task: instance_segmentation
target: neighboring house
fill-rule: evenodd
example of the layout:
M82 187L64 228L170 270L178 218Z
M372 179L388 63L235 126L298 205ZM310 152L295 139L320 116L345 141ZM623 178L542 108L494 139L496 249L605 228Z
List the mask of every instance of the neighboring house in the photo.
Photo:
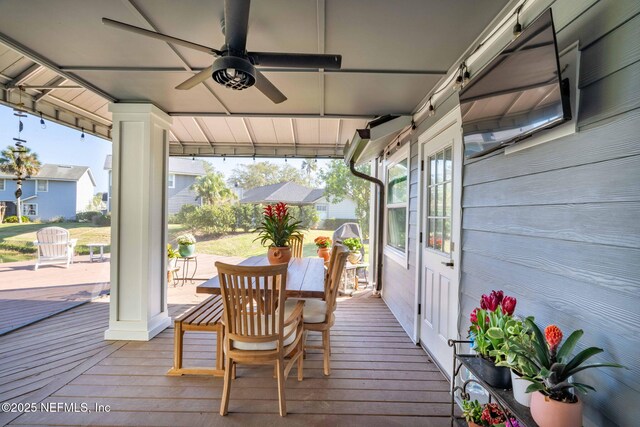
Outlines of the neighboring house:
M177 214L184 205L201 205L201 201L199 197L191 188L197 177L205 175L206 173L204 161L184 158L169 157L168 191L167 195L168 203L168 214ZM107 204L107 208L110 213L111 209L112 166L112 156L108 155L105 160L104 169L109 171L109 180Z
M75 219L76 213L84 211L91 201L94 195L96 183L89 167L48 164L43 164L38 174L30 179L23 181L21 202L22 206L22 214L33 220L48 220L59 217L67 219ZM15 177L9 174L0 173L0 202L6 205L6 216L16 215L15 193L16 187Z
M239 203L275 203L281 201L293 205L314 205L320 220L333 219L356 219L356 205L351 199L344 199L338 203L330 203L324 195L324 189L314 189L291 182L285 182L281 183L258 187L244 191L244 196Z

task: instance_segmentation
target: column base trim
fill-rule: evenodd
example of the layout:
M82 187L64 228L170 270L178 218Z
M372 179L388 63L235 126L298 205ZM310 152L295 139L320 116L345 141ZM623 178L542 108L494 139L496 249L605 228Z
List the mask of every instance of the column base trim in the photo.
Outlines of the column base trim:
M142 341L149 341L158 334L171 325L172 320L165 312L165 316L157 316L146 326L140 321L140 329L132 329L131 322L126 322L126 328L118 329L118 322L116 322L109 327L104 333L104 340L119 340Z

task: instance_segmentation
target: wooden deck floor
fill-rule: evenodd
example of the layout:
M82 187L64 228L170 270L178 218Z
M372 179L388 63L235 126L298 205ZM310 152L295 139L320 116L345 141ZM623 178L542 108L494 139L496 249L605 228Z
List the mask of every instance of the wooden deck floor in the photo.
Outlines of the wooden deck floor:
M108 322L108 304L93 302L27 327L0 338L0 402L9 401L70 403L110 405L109 413L50 413L0 414L0 424L23 425L66 425L241 426L249 425L320 426L334 425L367 426L448 426L448 383L422 349L413 345L382 300L366 294L339 302L336 314L337 321L332 333L332 375L323 377L321 355L310 350L305 363L305 380L297 383L294 371L286 384L288 415L284 420L278 414L276 383L269 367L238 367L238 377L232 384L229 416L218 416L222 378L184 377L165 377L172 363L173 329L168 329L149 342L103 341L101 336ZM185 344L186 363L213 366L215 339L209 334L187 332ZM171 306L171 312L183 311L186 306ZM318 340L320 336L310 335L309 339Z

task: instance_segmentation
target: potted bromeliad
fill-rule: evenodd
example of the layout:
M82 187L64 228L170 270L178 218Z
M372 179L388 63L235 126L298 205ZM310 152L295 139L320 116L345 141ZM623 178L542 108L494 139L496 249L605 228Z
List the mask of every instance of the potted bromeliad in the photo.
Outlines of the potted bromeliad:
M192 233L187 233L179 236L176 239L179 246L178 250L181 257L189 257L194 255L195 251L195 246L196 240Z
M352 238L347 238L343 240L342 244L349 249L348 261L352 264L356 264L360 261L361 257L360 249L362 248L362 244L360 239L355 237L350 237Z
M263 222L255 229L259 236L254 240L260 240L261 244L269 247L267 256L270 264L288 263L292 256L289 244L289 239L296 237L301 237L301 222L296 220L290 216L287 205L282 202L273 205L268 205L264 208L263 215Z
M330 258L331 247L332 241L328 236L320 236L316 238L315 237L314 242L317 247L317 253L319 257L324 259L326 263Z
M517 302L516 298L504 295L503 291L494 291L487 295L482 295L479 308L474 309L470 316L471 326L469 330L469 336L473 343L472 347L480 356L481 363L480 367L482 379L492 386L498 388L507 389L511 387L511 376L509 367L495 365L501 361L501 349L506 341L512 334L517 333L516 329L517 321L513 316Z
M516 318L514 322L510 325L507 331L508 336L494 354L495 354L496 366L507 367L511 369L511 375L513 394L516 401L525 406L530 407L531 394L526 391L531 382L524 377L534 377L537 373L536 366L526 358L518 354L516 349L524 350L530 353L534 352L533 345L534 336L532 331L525 321Z
M463 411L463 415L469 427L521 427L517 419L507 416L496 403L489 403L482 405L476 400L472 401L464 400L462 403Z
M592 347L583 350L572 358L572 353L583 333L582 329L571 333L562 346L563 335L561 330L555 325L550 325L545 328L544 334L531 318L527 318L525 322L534 334L531 350L516 344L511 346L514 352L525 359L535 367L536 375L525 375L524 378L533 382L526 390L531 393L531 415L540 427L552 427L556 426L571 427L582 427L582 403L575 392L578 391L585 394L590 390L595 391L592 386L582 383L575 382L572 377L577 373L586 369L602 367L614 367L619 368L623 365L612 363L603 363L583 364L591 357L604 351L603 349Z

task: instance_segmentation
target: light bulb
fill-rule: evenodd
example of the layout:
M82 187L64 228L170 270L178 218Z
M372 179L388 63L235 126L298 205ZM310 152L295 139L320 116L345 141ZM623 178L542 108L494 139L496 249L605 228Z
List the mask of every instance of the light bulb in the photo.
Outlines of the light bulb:
M459 74L455 80L453 87L456 91L461 89L461 88L463 80L463 77L460 75Z
M42 129L46 129L46 122L44 121L42 113L40 113L40 124Z
M435 115L435 110L434 106L430 103L428 110L428 116L431 117Z
M465 85L469 83L470 79L470 75L469 71L465 69L465 71L463 75L463 80L462 84Z
M223 155L223 162L226 162L226 157L227 156Z
M83 142L85 141L85 137L84 128L81 128L81 138L80 136L81 142Z

